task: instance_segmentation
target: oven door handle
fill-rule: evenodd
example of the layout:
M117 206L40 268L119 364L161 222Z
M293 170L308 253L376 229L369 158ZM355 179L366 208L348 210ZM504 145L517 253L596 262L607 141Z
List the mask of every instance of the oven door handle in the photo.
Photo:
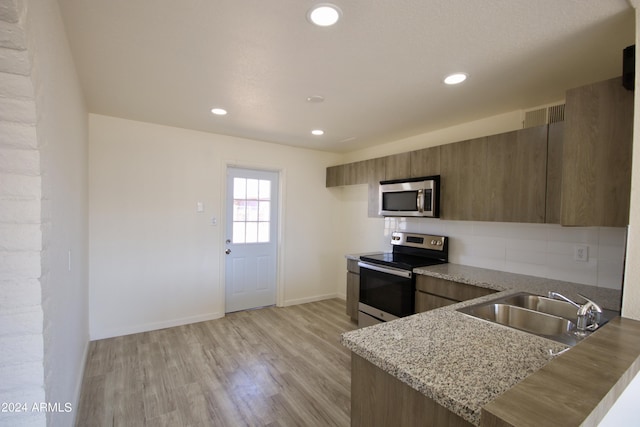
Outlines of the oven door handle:
M389 267L385 267L364 262L358 261L358 267L365 268L376 271L389 274L406 278L412 278L412 272L406 270L395 268Z

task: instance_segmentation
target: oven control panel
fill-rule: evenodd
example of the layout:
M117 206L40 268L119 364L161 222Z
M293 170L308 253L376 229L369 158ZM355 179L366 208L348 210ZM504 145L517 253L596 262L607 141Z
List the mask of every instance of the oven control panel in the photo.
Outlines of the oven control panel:
M393 232L391 238L391 245L399 245L433 250L444 251L445 244L447 238L443 236L430 235L404 232Z

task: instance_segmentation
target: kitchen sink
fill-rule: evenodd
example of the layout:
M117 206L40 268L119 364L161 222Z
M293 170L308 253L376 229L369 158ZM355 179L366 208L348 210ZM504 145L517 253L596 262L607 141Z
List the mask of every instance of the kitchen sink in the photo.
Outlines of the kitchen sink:
M560 335L569 332L575 325L570 321L563 318L511 305L491 303L474 306L467 310L463 309L459 311L493 322L519 329L539 335L546 336Z
M503 303L508 305L520 307L564 318L572 321L575 323L577 320L577 307L567 302L554 299L542 296L526 293L519 293L502 299Z
M578 308L571 303L528 293L520 292L456 310L462 313L491 322L514 328L572 346L576 344L587 336L592 330L585 333L578 333L576 328ZM599 327L618 314L605 309Z

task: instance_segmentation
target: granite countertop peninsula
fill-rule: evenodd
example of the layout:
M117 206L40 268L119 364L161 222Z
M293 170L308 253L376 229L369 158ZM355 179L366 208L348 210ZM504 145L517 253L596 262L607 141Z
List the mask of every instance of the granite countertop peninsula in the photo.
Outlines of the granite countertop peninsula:
M376 366L475 425L479 425L482 407L544 366L568 346L538 336L471 317L456 311L462 307L493 299L499 296L524 291L545 295L549 290L558 291L573 299L579 292L589 296L607 308L619 310L620 291L606 290L590 286L536 277L453 264L444 264L415 269L416 273L492 289L501 292L373 326L344 333L341 338L343 345Z

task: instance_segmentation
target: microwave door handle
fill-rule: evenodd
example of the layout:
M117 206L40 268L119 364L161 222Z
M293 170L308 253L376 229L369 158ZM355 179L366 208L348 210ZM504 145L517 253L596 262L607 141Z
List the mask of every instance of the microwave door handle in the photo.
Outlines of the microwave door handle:
M423 189L419 189L417 192L417 211L421 213L423 213L424 209L423 207L424 205L424 191Z

